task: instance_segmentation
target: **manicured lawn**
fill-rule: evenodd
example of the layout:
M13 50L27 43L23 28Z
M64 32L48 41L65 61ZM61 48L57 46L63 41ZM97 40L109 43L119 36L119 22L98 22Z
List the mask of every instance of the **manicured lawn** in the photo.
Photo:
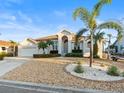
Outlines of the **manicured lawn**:
M53 85L58 85L67 86L83 88L87 88L100 89L105 90L122 91L120 92L124 91L124 80L112 82L99 81L95 81L84 79L78 78L74 76L71 75L65 71L65 67L67 64L77 62L77 60L82 60L84 62L89 62L87 58L83 59L85 58L47 58L43 59L38 59L32 60L29 62L28 62L20 67L8 73L2 77L1 78L3 79L14 80L30 82L41 83ZM121 62L117 63L118 62L114 63L113 64L118 66L117 67L121 68L120 69L124 70L124 63ZM97 62L101 62L107 64L111 64L113 63L110 62L106 62L103 60L98 60L98 59L94 61Z

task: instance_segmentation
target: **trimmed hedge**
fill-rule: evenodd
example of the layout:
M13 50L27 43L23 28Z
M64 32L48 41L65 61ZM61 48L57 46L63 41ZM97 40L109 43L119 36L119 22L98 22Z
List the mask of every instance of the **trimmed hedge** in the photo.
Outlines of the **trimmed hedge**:
M82 53L82 50L72 50L72 53Z
M83 57L82 53L68 53L64 56L67 57Z
M45 58L56 57L60 57L62 55L58 54L35 54L34 53L33 58Z
M50 54L58 54L58 50L52 50L51 49Z

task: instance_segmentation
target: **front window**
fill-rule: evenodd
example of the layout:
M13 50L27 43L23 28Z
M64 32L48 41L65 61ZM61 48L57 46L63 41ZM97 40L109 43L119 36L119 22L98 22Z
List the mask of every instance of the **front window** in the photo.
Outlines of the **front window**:
M6 49L6 47L2 47L2 50L5 51Z

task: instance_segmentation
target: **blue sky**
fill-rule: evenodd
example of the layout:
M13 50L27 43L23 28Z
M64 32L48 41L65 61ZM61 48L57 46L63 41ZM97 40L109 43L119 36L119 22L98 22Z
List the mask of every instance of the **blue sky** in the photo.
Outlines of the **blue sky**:
M86 7L90 10L91 10L93 6L98 0L0 0L0 30L1 36L0 34L0 39L5 40L10 40L21 41L25 38L29 37L31 38L35 38L53 34L57 33L61 28L66 27L64 28L69 28L71 31L76 32L83 27L83 23L80 20L74 21L72 17L72 14L75 8L83 6ZM109 20L114 19L120 20L124 18L124 0L113 0L112 4L104 7L101 12L101 14L99 18L97 19L99 23ZM115 35L115 32L111 31L109 32Z

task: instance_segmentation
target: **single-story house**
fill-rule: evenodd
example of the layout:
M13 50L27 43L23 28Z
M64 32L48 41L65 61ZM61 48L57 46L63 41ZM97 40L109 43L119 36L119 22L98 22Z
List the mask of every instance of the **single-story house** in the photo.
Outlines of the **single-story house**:
M8 41L0 40L0 54L2 52L14 54L15 53L14 48L15 44L12 43Z
M43 54L43 50L41 48L39 51L38 46L38 42L42 42L40 41L47 42L49 40L53 41L54 43L53 47L51 46L45 49L45 53L48 54L49 54L51 50L56 50L59 52L57 53L62 55L62 56L68 53L69 53L73 52L71 51L75 49L75 36L76 34L67 29L61 29L59 32L54 35L52 35L44 37L34 39L30 38L28 38L24 40L21 42L20 43L18 47L18 56L21 57L32 57L34 53L35 54ZM87 36L82 36L80 39L79 43L77 44L79 45L78 48L78 49L82 50L82 55L85 57L89 57L90 53L89 43L90 41ZM101 58L102 58L102 54L103 48L102 42L98 42L98 54L100 57ZM53 48L54 46L54 49Z

